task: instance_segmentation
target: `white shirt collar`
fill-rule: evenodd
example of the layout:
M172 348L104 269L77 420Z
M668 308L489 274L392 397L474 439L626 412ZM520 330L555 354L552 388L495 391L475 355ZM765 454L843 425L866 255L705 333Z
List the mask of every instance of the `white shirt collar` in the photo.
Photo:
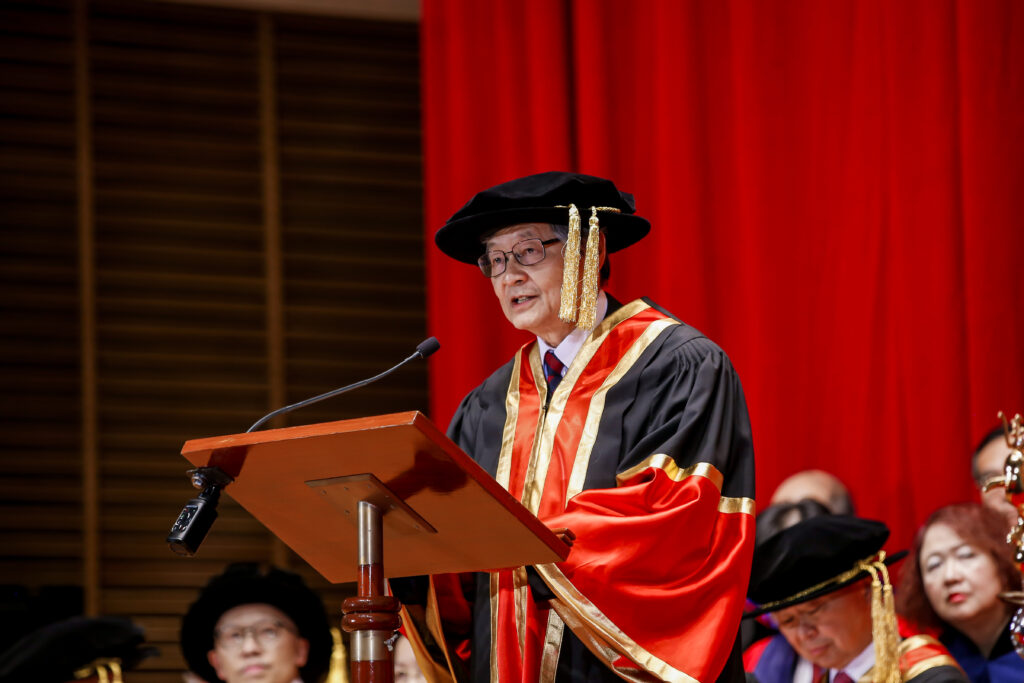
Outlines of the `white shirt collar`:
M875 655L873 641L848 664L842 669L853 681L857 681L873 667L875 663ZM829 675L829 681L832 683L840 670L830 670Z
M814 666L810 661L798 656L797 657L797 662L793 674L792 683L817 683L813 681L813 674Z
M539 337L537 338L541 360L545 357L547 351L553 349L556 356L565 366L562 371L563 377L592 330L587 330L576 328L561 342L556 347L552 347ZM597 301L596 319L598 323L603 320L607 313L608 307L607 296L603 290L599 290Z

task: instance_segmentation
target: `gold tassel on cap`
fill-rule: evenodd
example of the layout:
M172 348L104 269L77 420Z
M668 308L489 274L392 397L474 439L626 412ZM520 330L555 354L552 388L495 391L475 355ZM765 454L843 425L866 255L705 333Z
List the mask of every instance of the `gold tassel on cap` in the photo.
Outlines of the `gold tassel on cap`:
M582 291L580 295L579 315L576 326L581 329L590 330L596 325L596 303L598 291L598 274L599 266L598 262L600 240L599 233L599 221L596 207L591 207L592 213L589 223L582 283Z
M859 568L868 572L872 575L871 594L872 637L875 653L875 661L873 678L875 683L900 683L901 678L899 662L899 638L893 602L892 588L884 563L885 553L880 551L878 560L860 563Z
M99 683L123 683L122 669L119 658L98 658L89 664L76 671L72 674L75 679L85 679L95 676Z
M577 319L577 298L581 232L579 211L576 206L571 204L569 208L569 229L566 245L563 251L564 257L563 279L561 291L559 318L566 323L575 323Z
M580 287L580 263L581 221L578 209L571 203L568 207L560 206L555 208L569 208L569 229L566 244L563 251L564 265L559 314L559 318L564 322L573 324L580 329L591 330L596 324L597 295L599 290L600 252L600 231L598 211L607 211L621 213L620 209L609 207L590 207L592 214L589 220L589 224L582 278L582 287Z
M345 661L346 653L340 629L336 627L331 627L330 631L332 636L333 644L328 674L326 683L349 683L347 667Z

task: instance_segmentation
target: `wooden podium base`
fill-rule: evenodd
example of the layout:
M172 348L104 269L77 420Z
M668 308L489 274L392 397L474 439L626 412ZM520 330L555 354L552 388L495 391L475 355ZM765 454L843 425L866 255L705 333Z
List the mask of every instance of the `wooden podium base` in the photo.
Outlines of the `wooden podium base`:
M369 501L358 501L358 555L359 563L358 596L343 601L342 629L352 634L350 643L351 683L394 683L394 663L389 641L401 624L398 600L384 593L383 550L383 515L381 509Z

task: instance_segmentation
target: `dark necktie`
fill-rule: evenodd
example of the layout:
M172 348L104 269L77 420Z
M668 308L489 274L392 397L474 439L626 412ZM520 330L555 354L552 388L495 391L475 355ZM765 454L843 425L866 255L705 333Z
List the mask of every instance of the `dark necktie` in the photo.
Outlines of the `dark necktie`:
M853 679L847 674L843 671L841 671L834 677L833 683L853 683Z
M549 394L554 392L562 378L562 372L565 367L563 363L559 360L553 351L549 349L546 353L544 359L544 367L545 377L547 382Z

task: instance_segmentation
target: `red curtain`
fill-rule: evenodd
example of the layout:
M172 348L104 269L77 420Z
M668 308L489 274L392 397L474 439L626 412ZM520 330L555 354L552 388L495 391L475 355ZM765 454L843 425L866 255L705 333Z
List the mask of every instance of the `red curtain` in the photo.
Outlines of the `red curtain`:
M996 420L996 410L1024 411L1024 9L1017 0L687 1L423 0L422 44L429 328L444 345L431 362L432 418L445 425L461 397L528 340L505 323L488 283L475 268L448 260L433 247L433 232L479 189L521 175L555 168L606 176L636 196L638 211L655 226L647 240L613 257L610 292L623 301L646 294L721 344L743 379L754 430L760 506L783 477L802 468L826 468L849 484L860 514L889 522L895 545L906 545L923 517L944 503L973 498L968 459L974 443Z

